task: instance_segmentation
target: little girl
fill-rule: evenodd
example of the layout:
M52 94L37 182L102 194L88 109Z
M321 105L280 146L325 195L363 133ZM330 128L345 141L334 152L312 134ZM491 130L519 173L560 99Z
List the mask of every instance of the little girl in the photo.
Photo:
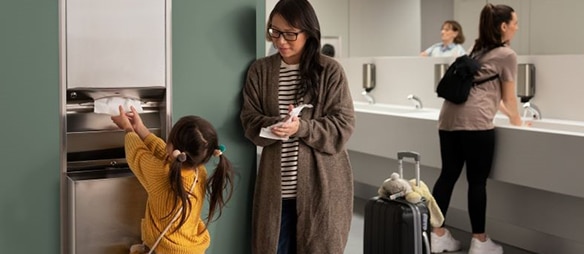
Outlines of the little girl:
M206 225L214 220L214 215L218 212L217 219L221 214L222 208L230 198L233 190L233 172L231 164L223 153L224 147L218 145L218 139L216 131L208 121L196 116L184 116L173 126L168 137L167 143L149 131L144 125L135 108L131 107L131 112L126 113L120 105L119 109L120 115L110 117L118 127L126 132L125 139L125 147L126 159L130 167L148 194L144 218L141 224L141 233L144 244L147 249L154 249L158 253L168 254L197 253L204 253L210 243L210 237ZM218 164L212 176L208 178L205 166L212 156L220 158ZM205 223L201 218L201 211L207 189L209 200L209 211Z

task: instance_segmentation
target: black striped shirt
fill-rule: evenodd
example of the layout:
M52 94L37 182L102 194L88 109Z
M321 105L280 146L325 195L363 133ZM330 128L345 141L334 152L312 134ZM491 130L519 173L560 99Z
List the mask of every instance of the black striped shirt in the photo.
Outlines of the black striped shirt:
M291 138L286 141L283 141L281 155L281 173L282 199L294 199L297 195L297 180L298 152L298 145L299 143L297 138ZM299 83L300 79L299 72L299 65L289 65L283 62L280 68L278 100L280 116L284 117L288 116L288 107L291 103L295 107L302 103L302 98L295 99L299 89Z

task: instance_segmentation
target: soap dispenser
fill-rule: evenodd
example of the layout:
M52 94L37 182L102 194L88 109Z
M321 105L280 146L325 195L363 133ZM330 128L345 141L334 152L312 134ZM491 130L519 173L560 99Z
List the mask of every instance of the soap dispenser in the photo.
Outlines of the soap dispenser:
M375 69L375 65L372 63L367 63L363 64L363 89L368 93L375 88L375 76L376 74Z
M517 85L517 95L520 99L522 104L530 101L534 97L535 93L535 66L532 64L518 64Z
M367 63L363 64L363 85L362 83L363 89L362 94L369 104L374 104L375 102L374 98L369 94L375 87L375 65L371 63Z

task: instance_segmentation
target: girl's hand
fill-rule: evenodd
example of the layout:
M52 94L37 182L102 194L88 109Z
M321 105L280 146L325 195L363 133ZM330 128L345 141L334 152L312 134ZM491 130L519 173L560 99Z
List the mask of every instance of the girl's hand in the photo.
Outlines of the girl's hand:
M131 132L135 130L134 129L130 120L127 115L124 111L123 107L120 104L119 109L119 115L115 116L111 116L111 120L117 125L117 127L127 132Z
M141 118L134 106L130 106L130 112L126 113L126 115L128 118L134 130L137 130L145 128L145 127Z
M144 125L142 120L139 114L135 108L136 107L130 106L130 108L131 112L127 113L126 116L128 117L134 131L143 139L145 139L150 133L150 132L146 126Z

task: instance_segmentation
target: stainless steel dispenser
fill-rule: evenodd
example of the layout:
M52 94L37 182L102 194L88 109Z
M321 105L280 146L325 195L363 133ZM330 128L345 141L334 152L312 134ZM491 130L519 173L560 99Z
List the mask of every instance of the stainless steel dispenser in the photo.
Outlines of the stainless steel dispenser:
M435 64L434 67L434 78L435 82L434 89L435 91L438 84L446 72L450 65L445 63L441 63L443 64Z
M126 163L124 147L124 131L118 129L111 120L110 115L94 113L95 100L110 97L118 97L138 99L143 109L142 119L151 132L165 140L171 125L171 4L172 0L141 0L139 9L133 0L59 0L60 32L60 101L61 135L61 254L128 254L130 245L141 242L141 220L144 216L147 194Z
M111 120L109 115L94 113L94 100L104 97L113 96L139 98L143 109L141 116L145 124L153 134L164 137L167 132L168 115L166 103L166 88L140 88L118 89L70 89L66 91L66 150L66 167L63 172L67 203L64 220L69 253L97 254L108 253L128 253L128 247L133 243L140 243L140 221L144 214L147 194L128 167L125 159L124 146L124 131L119 130Z
M367 64L363 64L363 89L368 93L375 88L376 82L376 77L375 64L371 63L365 63Z
M528 102L534 97L535 93L535 84L536 86L535 77L535 66L532 64L518 64L517 85L517 95L520 99L522 103Z

